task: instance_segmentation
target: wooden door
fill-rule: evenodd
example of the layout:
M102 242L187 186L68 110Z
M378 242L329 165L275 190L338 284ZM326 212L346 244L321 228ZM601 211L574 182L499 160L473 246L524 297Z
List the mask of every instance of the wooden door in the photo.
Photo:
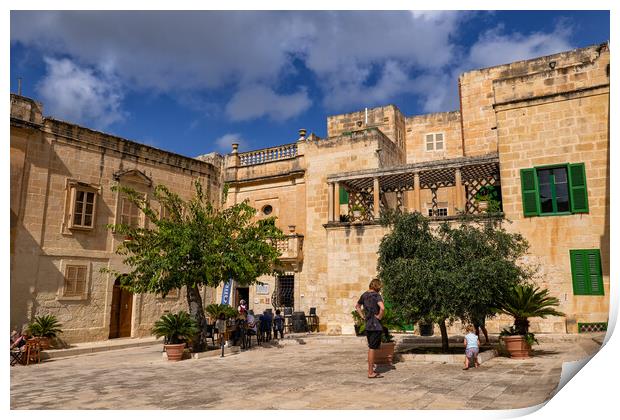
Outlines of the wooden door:
M131 337L131 326L133 295L120 287L120 279L117 279L114 284L111 308L110 327L109 338Z
M120 307L119 332L119 337L131 337L131 326L132 310L133 294L125 290L121 289Z

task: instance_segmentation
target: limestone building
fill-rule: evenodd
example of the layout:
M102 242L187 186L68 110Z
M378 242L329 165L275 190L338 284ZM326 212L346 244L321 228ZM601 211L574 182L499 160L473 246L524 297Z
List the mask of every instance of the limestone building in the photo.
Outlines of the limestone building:
M99 271L103 266L123 273L122 258L112 252L123 238L106 229L106 224L122 223L144 225L145 221L136 207L120 194L110 190L113 184L129 185L151 199L153 186L162 183L187 199L194 179L201 179L214 200L219 200L221 189L219 166L167 152L51 118L44 118L41 105L27 98L11 94L10 156L11 202L10 248L11 252L11 328L20 328L36 315L55 314L63 326L63 338L70 342L103 340L110 338L148 335L154 321L166 311L187 310L183 289L164 298L149 295L133 295L119 288L119 280ZM210 290L205 290L206 298L211 301Z
M609 283L609 45L605 44L464 73L459 77L460 111L404 116L394 104L327 118L327 139L301 131L298 140L278 147L239 153L236 144L226 160L225 180L231 185L230 204L247 198L262 216L277 215L280 227L289 234L289 242L283 246L285 273L277 278L261 278L268 286L237 290L237 296L247 296L257 309L288 306L307 312L316 307L321 330L333 334L354 333L350 314L356 299L376 273L378 243L387 231L375 221L382 208L397 208L420 212L438 221L453 219L458 212L486 217L479 195L494 190L506 219L505 228L523 234L531 244L529 259L542 267L537 281L559 299L566 317L532 321L533 332L573 332L607 328ZM497 318L489 323L491 332L511 323L509 318Z
M496 194L509 230L522 233L531 244L529 259L541 264L539 283L560 299L565 317L531 321L533 332L574 332L606 328L609 303L609 50L606 44L464 73L459 79L460 110L405 117L394 104L328 117L326 139L304 130L283 145L254 151L239 151L236 144L225 158L213 154L191 159L42 116L40 105L26 98L11 95L11 323L18 324L40 313L56 313L73 341L113 337L124 315L124 334L146 335L153 321L164 311L182 308L185 299L122 295L115 287L115 279L98 274L101 266L120 268L120 259L111 252L120 239L102 227L121 219L141 223L135 212L109 189L113 182L129 183L148 195L152 184L164 183L183 195L194 178L201 178L216 200L224 182L229 183L228 205L248 199L261 217L274 216L288 238L280 243L282 275L260 277L262 284L246 288L233 286L232 303L244 297L255 312L274 307L306 311L315 308L320 320L320 330L332 334L353 334L351 312L356 300L376 272L378 243L387 231L375 221L383 208L397 208L421 212L437 221L454 219L459 211L481 218L487 217L480 195L487 191ZM494 333L512 320L500 317L487 324ZM219 301L221 291L204 290L206 301ZM122 315L123 302L129 302L130 314Z

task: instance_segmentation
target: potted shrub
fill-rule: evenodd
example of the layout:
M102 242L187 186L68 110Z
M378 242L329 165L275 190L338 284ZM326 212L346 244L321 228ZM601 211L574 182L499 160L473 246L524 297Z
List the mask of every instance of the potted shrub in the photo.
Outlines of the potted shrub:
M559 306L559 301L557 298L550 296L547 289L541 289L529 284L515 286L509 293L504 296L497 306L497 312L513 316L515 320L514 325L509 328L502 331L500 335L511 358L528 358L530 355L531 347L534 343L538 343L533 333L529 332L529 322L528 318L535 317L545 318L548 316L565 316L562 312L556 310L553 308Z
M354 219L360 219L365 213L365 209L360 205L356 204L352 206L351 209L352 210Z
M499 194L497 190L494 186L488 185L481 188L475 196L475 201L476 205L480 211L491 213L498 213L501 209Z
M181 311L177 314L169 313L162 316L154 325L151 332L158 338L164 336L164 347L169 361L178 361L182 359L184 349L188 340L198 333L199 329L196 323L187 312Z
M395 347L396 344L393 337L390 332L395 330L404 331L405 329L404 323L398 318L393 310L389 308L385 308L383 317L381 321L383 328L382 340L380 349L375 350L375 364L392 364ZM361 323L360 332L365 332L365 323Z
M36 316L32 322L28 325L28 329L33 336L39 339L40 343L42 349L49 349L50 345L50 339L55 338L57 334L62 333L61 326L62 326L54 315L43 315L39 316Z

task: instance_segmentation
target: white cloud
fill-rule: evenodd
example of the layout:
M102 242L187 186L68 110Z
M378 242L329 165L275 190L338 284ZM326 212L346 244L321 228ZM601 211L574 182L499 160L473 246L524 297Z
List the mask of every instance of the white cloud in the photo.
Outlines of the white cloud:
M268 117L273 120L278 121L282 121L298 115L305 111L310 107L311 103L306 90L302 88L299 92L287 95L285 94L278 94L268 87L259 85L244 87L235 94L226 106L226 112L230 119L234 121L248 120L263 117Z
M222 153L227 154L231 152L233 143L239 144L239 150L241 151L246 150L247 146L247 142L243 139L239 133L228 133L216 139L214 143L218 151Z
M97 75L93 70L79 66L69 59L56 59L45 57L47 73L37 86L37 90L41 96L47 111L55 117L91 126L98 129L102 129L124 118L124 114L121 110L122 93L116 81L109 75Z
M571 28L567 21L560 21L553 31L549 33L536 32L525 35L517 32L509 33L504 33L504 27L500 25L481 34L478 39L469 49L461 61L445 73L439 72L428 73L417 79L414 84L414 91L421 96L423 108L427 112L438 112L458 109L458 76L464 72L481 68L494 66L556 53L572 49L573 47L570 42Z
M273 92L287 91L283 81L294 72L293 59L300 59L316 77L329 106L342 108L359 106L360 97L351 96L350 91L379 98L387 97L395 91L390 83L370 80L373 68L384 74L398 67L404 74L413 68L436 69L451 61L453 47L449 40L464 15L459 12L435 12L411 13L399 11L389 12L312 12L134 11L64 11L60 12L14 11L11 15L11 41L39 48L51 54L62 54L101 71L119 75L125 87L156 93L172 93L176 96L182 91L237 91L236 98L251 95L251 86L260 85ZM257 112L250 112L237 102L230 103L231 115L243 119L252 115L282 118L296 113L281 113L282 104L301 110L307 104L307 94L300 92L288 96L277 95L274 110L266 100ZM347 99L332 100L336 95Z
M552 33L544 33L538 32L526 35L517 32L509 34L502 33L504 29L501 25L482 34L474 45L469 50L468 65L472 68L478 68L510 63L516 61L528 59L572 49L569 39L572 30L563 23L556 27Z
M429 11L363 11L258 12L192 11L67 11L58 12L13 11L11 15L11 42L38 48L48 54L68 56L81 65L94 69L94 74L117 75L124 89L175 96L182 104L208 114L218 113L223 92L232 92L232 98L225 107L225 115L236 121L265 117L278 120L294 117L310 107L309 93L302 88L291 94L290 84L297 85L294 60L299 60L310 73L322 93L321 101L329 112L346 112L364 107L392 102L401 93L417 92L426 111L444 111L458 108L457 77L460 72L561 51L570 48L568 24L562 22L550 33L508 33L500 26L484 33L469 50L455 44L463 23L475 12ZM198 101L182 99L191 95L202 98ZM200 103L207 96L208 102Z

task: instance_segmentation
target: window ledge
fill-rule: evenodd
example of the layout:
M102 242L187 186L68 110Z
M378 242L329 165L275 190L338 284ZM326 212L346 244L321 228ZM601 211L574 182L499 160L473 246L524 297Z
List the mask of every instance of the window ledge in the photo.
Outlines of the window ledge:
M84 301L88 299L88 296L86 295L81 295L79 296L60 296L56 297L56 300L59 301Z
M69 226L68 229L78 231L94 231L94 225L93 227L81 226Z

